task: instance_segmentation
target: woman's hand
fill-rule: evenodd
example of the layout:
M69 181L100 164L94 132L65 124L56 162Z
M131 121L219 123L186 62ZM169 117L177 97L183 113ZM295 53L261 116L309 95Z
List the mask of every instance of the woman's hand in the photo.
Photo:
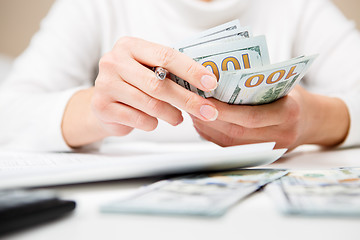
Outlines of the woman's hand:
M236 105L231 105L211 99L219 112L218 120L211 122L206 122L194 117L192 117L195 128L202 137L208 140L223 146L228 146L255 143L264 142L276 142L276 148L285 148L292 149L303 144L316 144L324 146L333 146L341 143L346 138L350 123L350 117L346 105L340 99L311 94L302 88L297 86L289 95L270 104L256 106Z
M213 103L187 90L169 79L161 80L157 79L153 71L149 67L161 66L170 72L182 78L203 91L211 91L217 87L216 77L207 69L187 56L171 48L148 42L140 39L126 37L119 40L111 51L103 56L99 63L99 74L96 80L94 88L78 92L70 101L64 115L63 124L63 134L65 139L70 146L75 147L94 142L109 136L122 136L128 134L132 129L136 128L146 131L153 131L157 126L159 118L175 126L183 121L181 112L177 107L186 111L204 121L214 121L217 117L218 113Z

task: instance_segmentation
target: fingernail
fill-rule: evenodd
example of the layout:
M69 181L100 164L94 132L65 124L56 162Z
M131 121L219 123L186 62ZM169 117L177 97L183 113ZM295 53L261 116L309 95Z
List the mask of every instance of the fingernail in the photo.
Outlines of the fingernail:
M203 75L200 81L203 87L209 90L213 90L216 89L218 84L217 83L217 79L209 75Z
M176 126L182 123L183 122L183 118L182 118L178 120L175 126Z
M200 108L200 114L206 119L210 121L212 121L216 120L218 116L218 112L217 109L212 106L208 105L202 105Z

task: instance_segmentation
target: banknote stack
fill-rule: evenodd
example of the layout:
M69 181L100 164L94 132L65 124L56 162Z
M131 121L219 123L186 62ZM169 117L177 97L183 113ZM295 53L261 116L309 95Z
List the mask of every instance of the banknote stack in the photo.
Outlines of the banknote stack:
M265 36L259 36L253 37L250 28L246 27L241 27L238 20L235 20L213 28L200 33L188 39L176 44L174 48L183 53L189 56L213 72L218 79L218 87L214 91L208 92L203 92L177 76L171 74L171 79L180 85L191 91L196 93L203 97L212 97L224 102L231 104L241 104L258 105L272 102L288 94L293 88L303 77L307 70L314 60L316 56L303 56L279 63L271 65Z
M173 215L185 215L200 216L217 217L222 215L232 206L240 200L270 182L280 178L288 173L286 170L265 169L245 169L241 170L229 171L209 174L195 174L178 178L160 181L142 188L130 197L109 203L101 207L102 212L113 213L135 213L150 214Z
M274 199L276 204L281 211L286 214L291 214L313 216L345 216L360 217L360 168L340 168L342 169L324 170L313 170L315 171L306 170L290 172L287 176L275 181L267 186L266 191Z

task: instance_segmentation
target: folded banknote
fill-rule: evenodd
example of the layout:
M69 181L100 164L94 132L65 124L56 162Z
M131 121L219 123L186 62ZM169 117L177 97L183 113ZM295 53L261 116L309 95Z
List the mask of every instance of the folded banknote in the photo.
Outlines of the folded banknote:
M241 199L254 192L266 184L279 178L287 174L287 170L261 169L243 169L231 171L213 173L195 174L168 180L163 180L144 187L130 197L111 202L101 207L101 212L114 213L133 213L150 214L173 215L185 215L208 216L216 217L224 214L227 210Z
M360 217L360 168L339 168L341 169L321 170L312 170L292 171L286 176L273 182L266 187L266 191L275 202L277 207L284 213L289 214L317 216L315 215L336 216L353 216Z
M218 80L218 88L210 92L205 92L195 87L188 82L171 73L171 79L185 88L206 98L212 97L224 102L231 104L240 104L257 105L270 103L287 95L304 76L316 57L316 55L308 56L302 56L283 62L271 65L265 36L253 36L250 27L241 27L238 20L232 21L197 34L176 44L174 48L183 53L191 57L214 73Z

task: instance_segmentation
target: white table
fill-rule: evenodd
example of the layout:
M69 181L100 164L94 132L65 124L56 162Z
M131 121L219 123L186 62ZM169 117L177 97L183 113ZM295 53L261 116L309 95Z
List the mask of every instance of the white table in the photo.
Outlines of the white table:
M285 216L280 214L269 197L263 192L256 193L240 202L221 218L172 217L160 216L103 214L99 212L99 206L104 203L132 193L140 186L157 181L157 177L142 179L97 183L58 187L54 187L63 197L75 200L78 204L75 212L69 216L53 222L8 236L4 239L34 239L38 240L47 239L137 239L223 239L231 238L236 239L345 239L360 239L360 218L338 218ZM330 151L323 151L310 147L304 147L287 155L275 163L266 167L297 169L325 169L346 166L360 166L360 149L354 149Z

